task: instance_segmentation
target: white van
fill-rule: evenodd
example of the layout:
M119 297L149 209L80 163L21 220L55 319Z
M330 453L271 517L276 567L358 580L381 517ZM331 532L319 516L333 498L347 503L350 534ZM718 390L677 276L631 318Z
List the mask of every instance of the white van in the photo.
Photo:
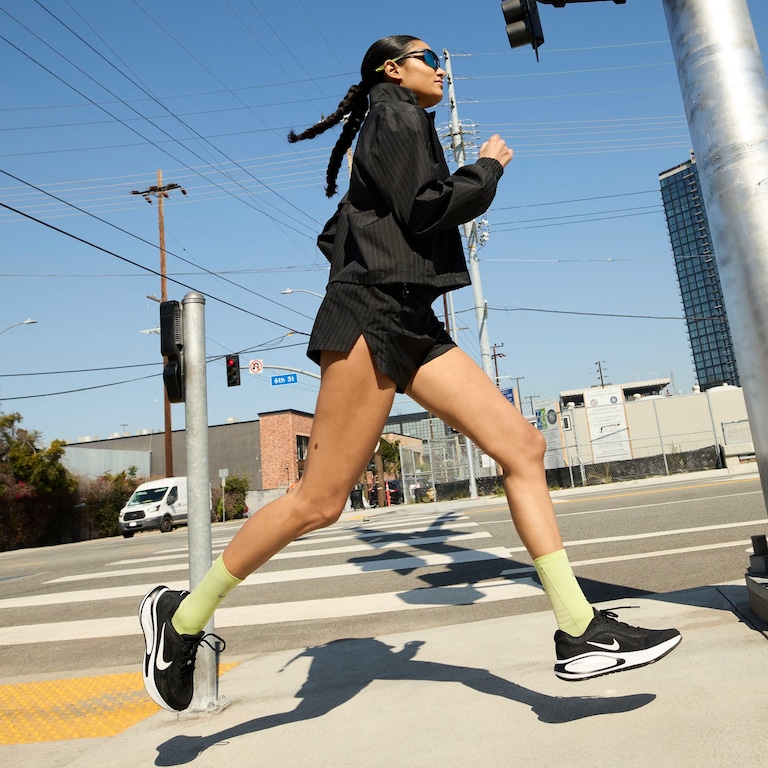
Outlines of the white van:
M187 493L187 477L172 477L144 483L137 488L119 514L118 527L121 534L126 538L132 537L136 531L156 528L163 532L170 532L173 528L187 523L188 508Z

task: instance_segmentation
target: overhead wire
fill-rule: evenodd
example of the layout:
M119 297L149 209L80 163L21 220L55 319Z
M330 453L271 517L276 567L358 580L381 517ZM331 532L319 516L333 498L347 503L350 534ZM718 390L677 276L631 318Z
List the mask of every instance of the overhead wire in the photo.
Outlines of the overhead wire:
M140 6L133 0L133 4L147 16L154 23L189 56L210 75L220 83L224 85L220 79L207 67L190 51L184 46L166 29L145 9ZM303 211L291 202L273 190L272 191L281 199L306 216L308 216L305 211ZM264 120L257 113L250 110L252 114L270 130L277 135L277 130L268 126ZM243 103L239 96L232 94L242 103ZM219 150L224 157L228 157L223 151ZM157 102L166 109L168 108L159 102ZM313 219L312 220L316 223L320 223ZM182 120L182 124L187 125ZM231 158L227 158L232 162Z
M155 248L155 244L86 210L72 204L0 168L1 173L40 192L53 198L106 225ZM311 320L309 316L268 297L205 268L179 255L166 250L166 252L183 262L199 268L200 270L225 282L233 285L260 298ZM7 204L0 203L5 208L50 227L62 233L79 240L76 236L55 227L27 213L23 213ZM127 259L123 259L137 266L146 271L150 271L160 276L162 274ZM125 258L104 249L99 249L119 258ZM83 242L94 247L98 247L87 241L81 240ZM185 285L176 280L172 280L181 285ZM168 272L164 274L169 280Z
M121 118L113 114L68 82L0 33L0 39L45 71L64 85L68 87L90 102L94 106L102 110L114 120L138 136L144 141L170 157L176 162L188 168L193 169L166 149L162 148L159 143L145 136L139 131L128 124ZM103 85L99 83L86 72L63 56L45 41L23 24L14 18L7 10L0 8L0 10L16 22L41 42L66 60L73 66L115 98L119 98ZM309 236L307 232L301 231L272 215L258 206L242 198L232 195L234 197L273 221L280 226L284 227L304 236ZM144 118L158 130L166 135L175 145L181 142L159 126ZM198 173L201 178L225 191L215 180ZM290 215L280 210L280 213L301 226L306 226ZM183 147L189 152L200 160L205 160L200 155L187 147ZM278 210L272 203L265 201L266 204ZM132 109L129 104L121 103Z
M145 94L156 104L163 109L186 129L195 135L214 150L219 153L264 187L297 211L315 223L319 223L291 201L276 192L258 178L247 171L218 147L214 145L189 124L183 120L158 99L145 87L134 79L130 77L51 11L39 0L33 0L37 5L42 8L53 18L117 72ZM121 99L121 103L128 107L125 101ZM97 83L103 88L103 84ZM141 116L146 119L146 115ZM236 179L231 179L236 183ZM153 123L155 127L160 128Z
M127 258L49 223L6 204L0 201L0 207L10 210L27 219L35 222L72 239L123 261L154 275L161 277L161 272ZM203 295L226 306L230 307L261 320L292 332L307 336L310 334L295 329L263 316L204 291L198 291ZM191 285L167 276L169 281L190 290L198 290Z

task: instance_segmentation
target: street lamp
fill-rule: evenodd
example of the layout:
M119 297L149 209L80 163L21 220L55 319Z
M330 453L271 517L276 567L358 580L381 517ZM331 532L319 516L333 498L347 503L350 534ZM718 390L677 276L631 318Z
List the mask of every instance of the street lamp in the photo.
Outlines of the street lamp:
M0 329L0 334L1 334L17 326L24 325L32 324L36 324L37 322L36 320L30 318L26 319L26 320L14 323L1 330Z
M295 289L287 288L279 292L282 294L291 294L296 292L300 292L310 294L315 296L321 299L325 298L323 294L320 294L310 290L300 289Z

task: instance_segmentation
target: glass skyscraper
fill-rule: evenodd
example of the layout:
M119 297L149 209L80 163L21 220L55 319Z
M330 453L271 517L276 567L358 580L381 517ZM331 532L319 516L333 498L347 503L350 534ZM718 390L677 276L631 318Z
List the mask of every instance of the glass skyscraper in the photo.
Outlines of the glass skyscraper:
M723 300L722 289L712 245L707 217L700 191L699 179L694 156L690 160L659 175L663 203L677 274L697 381L702 390L725 383L740 387L739 377L729 325Z

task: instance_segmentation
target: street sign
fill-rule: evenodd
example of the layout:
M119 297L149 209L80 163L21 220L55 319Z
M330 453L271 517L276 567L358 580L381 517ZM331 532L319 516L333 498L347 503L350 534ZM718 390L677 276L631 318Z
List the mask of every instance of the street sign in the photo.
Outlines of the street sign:
M298 383L298 375L294 373L288 373L281 375L271 376L271 385L276 386L290 384L294 384Z
M263 368L263 361L258 359L249 361L249 372L252 374L258 374L262 372Z
M228 477L228 468L222 468L224 469L219 469L219 476L222 480Z

